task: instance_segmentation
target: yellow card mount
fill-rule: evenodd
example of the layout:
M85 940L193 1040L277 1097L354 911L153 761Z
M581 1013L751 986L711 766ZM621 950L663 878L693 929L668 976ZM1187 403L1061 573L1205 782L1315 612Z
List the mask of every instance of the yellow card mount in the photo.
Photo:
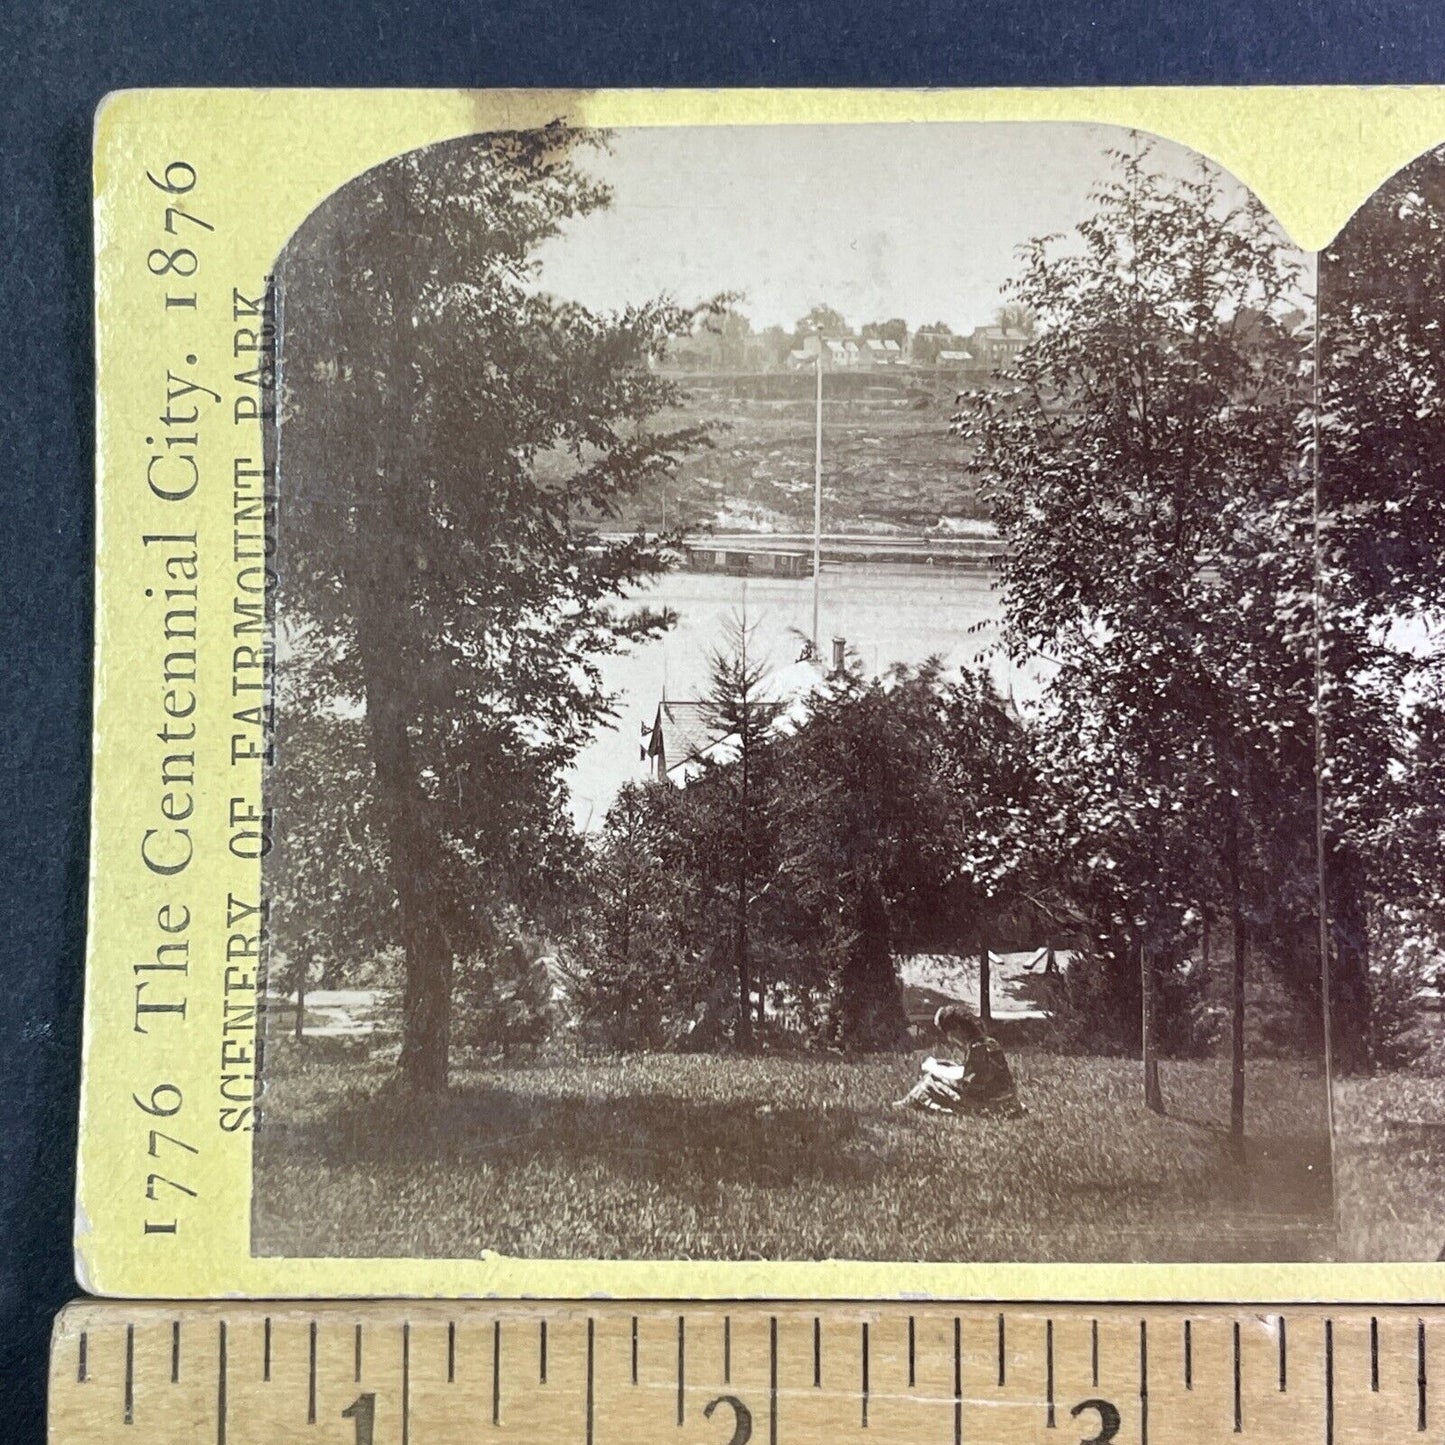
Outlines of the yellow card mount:
M356 1445L469 1445L479 1441L575 1442L584 1445L673 1439L729 1445L788 1442L1086 1442L1090 1445L1269 1441L1273 1445L1425 1439L1441 1425L1432 1382L1445 1376L1445 1313L1404 1308L1248 1307L809 1303L395 1302L80 1303L64 1311L54 1331L50 1388L50 1444L281 1445L304 1441Z

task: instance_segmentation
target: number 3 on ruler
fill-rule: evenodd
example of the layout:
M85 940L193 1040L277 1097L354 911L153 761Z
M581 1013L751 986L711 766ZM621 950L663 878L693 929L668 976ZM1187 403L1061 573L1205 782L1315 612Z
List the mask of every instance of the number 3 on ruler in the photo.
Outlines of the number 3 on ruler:
M1082 1439L1079 1445L1106 1445L1115 1440L1122 1423L1120 1412L1112 1402L1097 1398L1089 1398L1074 1406L1070 1413L1076 1419L1082 1412L1090 1410L1097 1412L1099 1419L1099 1434Z
M375 1401L375 1393L368 1392L362 1394L348 1407L342 1413L342 1418L352 1418L355 1422L354 1445L374 1445Z

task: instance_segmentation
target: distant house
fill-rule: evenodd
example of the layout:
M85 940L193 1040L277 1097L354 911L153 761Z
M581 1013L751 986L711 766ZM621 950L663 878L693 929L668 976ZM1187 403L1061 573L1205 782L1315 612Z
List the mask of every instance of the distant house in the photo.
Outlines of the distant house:
M643 723L640 757L652 779L686 787L709 763L724 763L734 758L739 736L720 725L715 704L704 700L677 701L662 697L651 724ZM826 679L824 669L812 661L799 661L769 674L762 682L758 708L769 729L791 730L805 715L808 700ZM834 670L843 666L846 650L842 639L833 639Z
M813 558L807 551L788 551L772 548L716 547L688 542L682 546L682 570L739 576L752 575L784 577L807 577L813 574Z
M940 352L947 349L961 349L964 345L963 339L947 328L925 326L920 328L908 339L906 359L911 363L920 366L934 366Z
M994 325L976 328L968 340L968 347L980 364L992 370L1008 367L1031 338L1023 332L1013 328Z
M902 364L902 351L897 341L891 339L869 338L859 342L859 363L867 367L883 368Z
M657 780L685 781L685 777L672 778L673 772L702 758L721 736L716 725L716 711L712 703L701 701L677 701L664 698L659 702L651 728L644 725L644 742L641 749L641 760L647 764L649 775Z
M818 354L822 348L825 369L836 370L856 369L871 364L870 342L863 342L851 337L825 337L810 335L804 338L801 346L789 352L787 364L790 369L813 368ZM886 349L878 354L886 356Z

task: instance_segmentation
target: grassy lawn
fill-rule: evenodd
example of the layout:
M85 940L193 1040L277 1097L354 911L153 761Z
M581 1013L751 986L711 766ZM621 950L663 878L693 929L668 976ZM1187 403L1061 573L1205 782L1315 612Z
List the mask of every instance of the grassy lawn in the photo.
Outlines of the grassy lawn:
M1309 1260L1332 1254L1323 1082L1318 1072L1287 1061L1261 1061L1249 1071L1251 1143L1244 1163L1231 1161L1220 1126L1228 1111L1228 1068L1216 1063L1165 1063L1162 1073L1173 1117L1159 1118L1142 1109L1139 1065L1130 1061L1021 1053L1013 1060L1027 1118L989 1121L898 1113L888 1107L916 1078L916 1058L650 1056L460 1069L446 1098L418 1104L389 1084L390 1066L350 1052L277 1041L268 1053L267 1121L257 1136L252 1248L266 1255L469 1257L485 1249L542 1257L1010 1260Z
M1336 1092L1337 1170L1341 1225L1340 1251L1344 1257L1374 1260L1435 1260L1445 1244L1445 1075L1407 1071L1339 1081Z

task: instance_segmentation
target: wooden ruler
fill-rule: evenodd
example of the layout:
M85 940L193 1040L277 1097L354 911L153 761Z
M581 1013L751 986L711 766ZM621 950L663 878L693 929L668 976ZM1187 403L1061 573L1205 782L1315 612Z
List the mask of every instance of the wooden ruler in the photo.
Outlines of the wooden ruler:
M293 1445L476 1445L480 1442L599 1445L893 1442L984 1445L1031 1441L1131 1445L1257 1441L1277 1445L1380 1445L1445 1437L1445 1348L1445 1310L1291 1307L1283 1308L910 1305L396 1302L341 1303L85 1303L69 1306L56 1324L51 1357L51 1445Z

